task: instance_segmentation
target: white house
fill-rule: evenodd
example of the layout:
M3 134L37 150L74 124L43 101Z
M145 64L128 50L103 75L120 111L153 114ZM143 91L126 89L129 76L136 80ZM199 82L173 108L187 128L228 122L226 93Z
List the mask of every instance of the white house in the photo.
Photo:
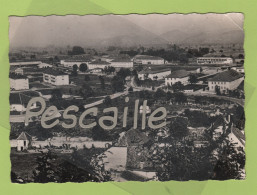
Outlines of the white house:
M155 56L143 55L136 55L134 58L134 63L139 64L144 64L144 65L146 64L151 65L149 64L155 65L159 65L163 64L161 65L165 64L165 60L163 58Z
M10 86L11 90L22 90L29 89L29 81L27 77L23 75L19 74L15 74L11 73L9 76Z
M17 151L20 151L27 150L29 146L31 143L32 138L31 137L28 133L24 132L22 132L17 139Z
M106 61L97 60L89 63L88 64L88 69L91 69L89 70L94 69L100 69L98 68L103 69L106 67L111 65L112 64Z
M38 65L38 68L52 68L53 66L53 65L45 63L42 63Z
M131 59L127 58L117 58L109 62L112 63L109 65L115 68L133 68L133 61Z
M237 148L241 148L245 149L245 136L239 129L232 127L231 129L231 133L227 136L229 137L229 141L234 144L235 144L236 149Z
M44 71L43 76L43 80L44 82L52 84L57 86L64 85L69 85L69 75L61 71L54 69L48 69Z
M229 70L219 73L217 73L214 77L209 79L208 82L209 91L215 92L215 91L217 87L219 88L221 93L226 93L228 89L229 90L233 90L237 88L244 79L243 75L234 70Z
M149 69L147 70L143 70L138 73L138 77L140 80L144 80L148 78L152 80L158 80L163 79L169 75L171 74L171 70L169 69L157 70L153 70Z
M173 72L165 78L165 85L170 85L170 86L178 82L180 82L184 85L188 84L189 76L190 73L185 70L178 70Z
M231 64L233 63L233 59L229 57L200 57L198 58L197 59L197 63L200 64L223 64L221 65L226 64Z

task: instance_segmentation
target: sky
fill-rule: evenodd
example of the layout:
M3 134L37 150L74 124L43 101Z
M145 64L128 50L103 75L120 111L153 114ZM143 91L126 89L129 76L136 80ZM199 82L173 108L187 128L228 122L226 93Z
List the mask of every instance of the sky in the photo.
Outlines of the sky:
M181 14L173 14L165 15L159 14L139 15L135 14L129 15L106 15L102 16L94 15L78 16L74 15L60 16L33 16L19 17L13 16L8 18L10 24L9 33L10 47L24 47L28 46L37 47L44 47L51 44L59 46L82 44L87 44L91 45L98 44L103 41L122 36L130 36L147 33L146 36L151 35L161 36L165 33L176 30L193 33L206 32L224 32L232 30L239 30L243 31L243 26L244 16L240 13L229 13L225 14L189 14L185 15Z

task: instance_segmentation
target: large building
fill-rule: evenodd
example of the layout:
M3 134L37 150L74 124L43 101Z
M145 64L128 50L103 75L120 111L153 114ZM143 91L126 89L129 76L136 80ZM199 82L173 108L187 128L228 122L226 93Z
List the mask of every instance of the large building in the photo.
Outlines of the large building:
M35 66L35 67L42 63L41 61L19 61L15 62L10 62L10 67L28 67Z
M133 68L133 61L129 58L117 58L109 62L111 63L110 65L115 68Z
M44 82L52 84L57 86L64 85L69 85L69 75L61 71L54 69L50 69L50 68L46 70L45 70L43 74L43 80Z
M10 89L13 90L24 90L29 89L29 81L27 77L23 75L19 74L12 73L9 75L10 85Z
M226 64L231 64L233 63L233 59L229 57L200 57L198 58L197 59L197 63L200 64L223 64L221 65Z
M67 68L71 68L75 65L77 65L79 67L82 63L83 65L83 63L88 65L88 64L91 60L92 59L88 56L82 55L78 55L80 56L74 56L70 58L66 59L60 61L60 64Z
M88 63L88 69L91 69L89 70L94 69L98 69L99 68L104 69L106 67L111 65L112 64L106 61L98 60Z
M152 65L150 64L157 65L161 65L165 64L165 60L163 58L155 56L142 55L138 55L134 57L134 62L135 64Z
M163 79L170 74L171 74L171 70L169 69L158 70L154 70L148 69L150 70L143 70L138 73L138 78L141 80L149 79L154 80L158 80Z
M229 70L219 73L218 73L213 77L208 80L208 83L209 91L215 92L217 87L219 89L221 93L225 93L229 90L233 90L237 88L244 79L243 75L234 70Z
M170 85L170 86L178 82L182 82L180 83L184 85L188 84L189 76L190 73L185 70L178 70L173 72L165 78L165 85Z

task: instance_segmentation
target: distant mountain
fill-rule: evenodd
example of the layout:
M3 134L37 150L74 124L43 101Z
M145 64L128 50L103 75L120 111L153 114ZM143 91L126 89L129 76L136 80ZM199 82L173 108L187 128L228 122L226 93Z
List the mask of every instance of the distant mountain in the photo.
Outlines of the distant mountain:
M242 44L244 40L244 33L240 30L235 30L223 32L192 32L192 33L180 31L181 30L175 30L164 33L160 36L170 42L176 43L191 44L195 44L204 43L202 44L208 43L213 44L211 43L224 44L235 43L235 44L239 43Z

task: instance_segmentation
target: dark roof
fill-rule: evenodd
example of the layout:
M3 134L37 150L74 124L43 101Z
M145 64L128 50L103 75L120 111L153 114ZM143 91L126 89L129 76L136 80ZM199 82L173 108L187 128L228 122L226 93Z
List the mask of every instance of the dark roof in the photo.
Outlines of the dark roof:
M243 77L243 75L234 70L229 70L224 72L218 73L213 77L208 80L209 81L217 81L230 82L238 79L242 77Z
M55 69L50 68L46 68L43 73L56 76L61 75L67 75L69 74L65 73L62 71Z
M87 55L75 55L69 58L64 60L66 62L87 62L91 61L92 57Z
M139 55L135 56L135 59L138 60L165 60L163 58L156 56L142 55Z
M23 75L14 73L10 73L9 76L9 78L14 79L27 79L27 77Z
M189 76L190 73L185 70L178 70L171 73L171 74L166 77L168 78L183 78Z
M133 61L129 58L117 58L111 61L112 62L131 62Z
M27 133L26 132L22 132L17 139L18 140L31 140L31 136Z
M97 60L92 62L89 64L93 64L104 65L109 65L110 63L105 61Z
M169 69L161 69L157 70L147 69L148 70L143 70L138 73L139 74L152 74L164 72L168 71L172 71Z

